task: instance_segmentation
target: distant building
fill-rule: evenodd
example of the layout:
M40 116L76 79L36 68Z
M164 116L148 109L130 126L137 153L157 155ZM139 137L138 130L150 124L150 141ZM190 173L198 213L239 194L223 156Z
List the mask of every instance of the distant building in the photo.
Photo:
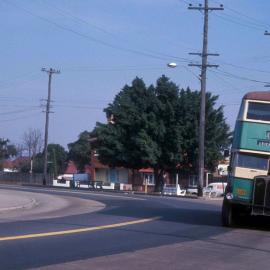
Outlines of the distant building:
M30 163L30 161L29 157L18 157L12 160L8 159L3 161L3 171L6 172L18 172L22 166L28 163Z

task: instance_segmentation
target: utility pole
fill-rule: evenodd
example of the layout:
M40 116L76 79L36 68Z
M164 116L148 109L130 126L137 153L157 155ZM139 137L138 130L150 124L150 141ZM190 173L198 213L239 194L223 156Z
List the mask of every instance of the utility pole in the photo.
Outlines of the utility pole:
M264 35L269 36L270 36L270 32L269 32L266 30L265 29ZM267 84L263 87L270 87L270 84Z
M50 109L51 97L51 83L52 75L55 74L59 74L60 72L61 71L57 70L51 68L49 69L43 68L40 70L47 73L49 77L48 86L48 96L46 106L46 112L45 127L44 146L44 161L43 180L43 185L46 185L47 183L47 159L48 155L47 151L48 143L48 138L49 120L49 113L51 113Z
M224 10L223 5L220 5L220 7L209 7L208 0L204 0L204 7L201 3L197 6L194 6L190 3L188 9L202 11L204 14L203 40L203 44L202 53L189 53L192 55L197 55L201 56L202 60L201 64L189 64L189 66L196 66L201 68L200 80L201 84L201 90L200 113L199 137L199 154L198 175L198 196L202 196L203 185L204 181L204 175L205 143L205 111L206 89L206 73L208 67L218 67L218 65L212 65L208 64L207 60L208 56L220 56L217 54L212 54L208 53L208 21L209 11Z

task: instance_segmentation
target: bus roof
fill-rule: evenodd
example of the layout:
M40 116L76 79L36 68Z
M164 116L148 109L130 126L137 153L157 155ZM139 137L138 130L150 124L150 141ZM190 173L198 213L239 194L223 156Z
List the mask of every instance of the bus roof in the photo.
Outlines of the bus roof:
M243 98L243 99L256 100L266 101L270 101L270 91L258 91L256 92L250 92L246 94Z

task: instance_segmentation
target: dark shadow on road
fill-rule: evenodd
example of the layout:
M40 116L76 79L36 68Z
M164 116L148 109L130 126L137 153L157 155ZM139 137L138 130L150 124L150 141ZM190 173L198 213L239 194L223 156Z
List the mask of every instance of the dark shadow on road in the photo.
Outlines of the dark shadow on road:
M107 207L97 213L104 215L120 216L124 216L134 218L139 218L160 217L160 219L165 221L183 223L196 225L219 226L221 225L221 206L202 203L197 200L169 200L162 198L156 198L151 200L143 201L132 201L128 203L124 201L117 201L117 207Z
M161 220L171 222L175 222L191 224L196 225L221 226L220 217L220 212L213 210L192 209L176 208L146 208L142 209L141 207L135 207L131 209L127 209L119 208L108 210L105 209L99 212L100 214L107 215L113 215L120 216L124 214L127 217L138 218L138 219L142 218L155 217L159 216Z
M251 230L262 231L270 231L270 217L264 216L249 216L245 217L242 217L238 220L234 226L234 228Z

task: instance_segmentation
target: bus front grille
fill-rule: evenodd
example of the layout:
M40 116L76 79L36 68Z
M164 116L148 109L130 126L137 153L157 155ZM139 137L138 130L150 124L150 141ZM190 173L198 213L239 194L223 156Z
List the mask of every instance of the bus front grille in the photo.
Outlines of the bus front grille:
M268 177L256 177L254 180L253 199L252 210L252 214L255 215L270 215L270 178Z

